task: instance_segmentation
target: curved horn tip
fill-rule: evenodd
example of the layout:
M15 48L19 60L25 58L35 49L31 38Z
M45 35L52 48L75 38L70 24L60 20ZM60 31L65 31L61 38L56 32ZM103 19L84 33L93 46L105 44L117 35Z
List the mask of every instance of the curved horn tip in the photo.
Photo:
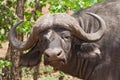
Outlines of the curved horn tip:
M86 12L86 14L91 14L89 15L96 14L91 12L90 12Z
M91 12L86 12L86 14L90 15L96 18L101 21L103 26L105 27L103 27L105 31L106 29L106 24L103 18L96 14Z
M20 22L24 22L24 20L20 20Z
M96 18L98 21L100 25L100 27L98 31L94 33L88 34L83 31L85 35L84 36L85 40L94 41L98 41L103 35L106 29L106 25L104 20L98 15L94 13L90 12L86 12L86 14L90 15ZM95 38L95 36L96 36L96 37ZM86 38L85 39L85 37L86 37Z
M23 23L25 21L23 20L19 20L20 23Z
M18 20L20 21L13 26L14 27L16 27L25 21L23 20Z

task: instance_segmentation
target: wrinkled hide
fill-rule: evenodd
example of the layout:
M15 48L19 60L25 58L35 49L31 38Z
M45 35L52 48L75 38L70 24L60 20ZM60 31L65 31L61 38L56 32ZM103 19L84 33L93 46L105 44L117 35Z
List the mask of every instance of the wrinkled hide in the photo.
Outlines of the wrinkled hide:
M95 71L96 70L93 74L95 74L89 79L92 80L118 80L120 79L119 74L120 76L120 48L119 50L120 46L120 38L119 34L120 30L120 23L119 25L120 18L119 13L120 15L120 0L118 0L114 1L116 0L111 1L113 0L108 0L108 1L101 3L99 3L89 8L85 9L84 9L73 14L74 18L75 17L78 21L79 19L80 25L84 24L85 27L83 27L86 32L93 32L97 30L99 28L95 26L97 25L97 24L96 20L95 20L84 13L88 11L93 12L99 15L105 20L107 27L104 37L99 41L95 43L100 46L100 49L102 57L103 62L97 67L96 67ZM81 24L81 19L83 19L84 23L82 23ZM90 27L91 26L93 27Z
M39 49L38 51L38 46L36 46L31 49L31 50L24 54L21 54L20 59L20 66L24 66L22 65L29 67L35 66L36 65L40 63L41 62L41 58L42 54L41 55Z

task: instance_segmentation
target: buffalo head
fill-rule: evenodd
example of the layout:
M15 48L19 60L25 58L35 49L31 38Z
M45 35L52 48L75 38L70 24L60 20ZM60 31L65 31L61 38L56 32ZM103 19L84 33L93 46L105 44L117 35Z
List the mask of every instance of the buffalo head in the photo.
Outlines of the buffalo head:
M75 45L83 41L92 42L99 40L103 35L106 27L104 22L102 18L101 18L97 15L93 13L86 13L88 14L95 18L98 22L100 27L98 31L93 33L87 33L83 30L79 24L79 22L73 17L67 14L63 13L58 13L56 14L49 14L43 15L43 16L39 18L33 26L33 28L29 37L27 40L27 41L22 42L18 40L15 36L16 35L15 31L17 26L23 22L21 21L19 22L11 28L9 35L9 42L17 49L21 51L31 49L29 53L33 53L37 52L39 54L44 54L45 60L45 64L48 64L53 66L56 67L65 65L71 59L71 55L74 49L74 45ZM78 43L77 41L78 39ZM34 53L33 55L35 55Z

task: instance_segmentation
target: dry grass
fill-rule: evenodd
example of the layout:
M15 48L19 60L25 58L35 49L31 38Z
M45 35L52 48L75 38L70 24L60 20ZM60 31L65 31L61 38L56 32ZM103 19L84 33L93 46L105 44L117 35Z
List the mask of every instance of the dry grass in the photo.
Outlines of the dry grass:
M3 44L2 42L2 48L0 48L0 58L4 58L6 54L8 46L8 42L4 42Z

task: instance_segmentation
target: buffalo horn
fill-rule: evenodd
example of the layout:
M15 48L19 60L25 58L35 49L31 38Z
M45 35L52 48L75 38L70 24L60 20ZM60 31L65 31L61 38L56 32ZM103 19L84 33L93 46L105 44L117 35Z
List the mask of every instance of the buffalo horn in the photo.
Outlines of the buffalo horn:
M75 35L76 33L77 37L79 37L79 38L84 40L87 41L91 42L98 41L103 35L106 29L106 25L103 19L99 16L93 13L87 12L87 14L92 16L97 19L100 26L99 30L93 33L86 33L81 27L77 27L79 28L77 29Z
M35 36L34 27L33 29L28 39L28 40L23 42L18 40L16 37L16 32L15 31L17 26L21 24L23 21L20 21L12 27L9 33L8 39L9 39L10 44L14 45L12 46L21 51L26 50L33 46L35 43L37 39L36 40L37 36Z

